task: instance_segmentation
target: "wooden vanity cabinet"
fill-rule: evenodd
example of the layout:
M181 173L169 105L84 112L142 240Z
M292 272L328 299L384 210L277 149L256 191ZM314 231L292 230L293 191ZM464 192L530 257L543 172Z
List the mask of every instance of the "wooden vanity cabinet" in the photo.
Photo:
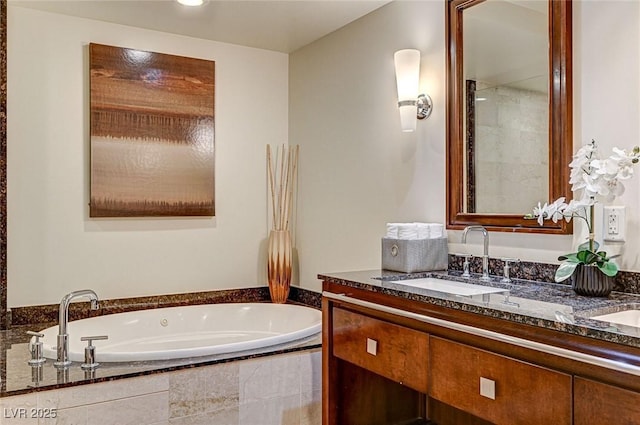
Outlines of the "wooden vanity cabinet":
M323 424L357 425L426 424L426 394L428 386L428 334L371 317L364 314L336 307L331 309L329 314L322 315L326 326L331 326L331 335L323 334L323 341L331 340L323 351L324 361L331 364L328 370L323 367L323 399L333 401L324 406Z
M640 367L640 349L553 330L486 317L481 315L325 282L324 289L329 296L323 297L323 425L397 425L404 424L471 425L613 425L640 425L640 378L625 371L625 367L615 370L606 365L612 362ZM562 355L555 354L554 350L561 350ZM584 356L591 356L587 363Z
M427 393L429 339L427 334L421 332L339 308L334 308L333 313L333 354L337 357L420 392Z
M640 393L579 377L574 377L574 425L640 425Z
M572 380L570 375L558 372L441 338L432 337L430 357L431 369L431 383L429 396L446 404L498 425L539 424L571 425L571 394Z

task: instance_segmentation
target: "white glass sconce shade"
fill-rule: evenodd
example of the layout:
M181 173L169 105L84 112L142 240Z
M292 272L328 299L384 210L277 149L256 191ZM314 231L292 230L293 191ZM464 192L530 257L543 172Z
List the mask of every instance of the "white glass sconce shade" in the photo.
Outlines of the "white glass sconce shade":
M175 0L179 3L186 6L200 6L204 4L204 0Z
M398 97L398 105L400 112L401 127L403 132L408 132L415 131L416 127L416 122L418 118L423 119L430 115L432 107L432 102L429 96L425 95L418 96L419 90L420 66L420 51L415 49L405 49L395 52L394 58Z

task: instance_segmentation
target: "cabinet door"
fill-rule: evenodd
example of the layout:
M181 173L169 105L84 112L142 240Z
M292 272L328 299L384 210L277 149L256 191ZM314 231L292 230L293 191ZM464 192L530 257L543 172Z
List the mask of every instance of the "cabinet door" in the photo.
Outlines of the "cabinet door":
M574 378L574 425L640 425L640 393L635 392L578 377Z
M568 375L468 346L432 336L430 342L431 387L429 395L435 399L498 425L540 424L571 425L572 377Z
M427 334L411 329L338 308L334 308L333 313L333 354L337 357L418 391L426 394L428 386L428 350L429 338Z

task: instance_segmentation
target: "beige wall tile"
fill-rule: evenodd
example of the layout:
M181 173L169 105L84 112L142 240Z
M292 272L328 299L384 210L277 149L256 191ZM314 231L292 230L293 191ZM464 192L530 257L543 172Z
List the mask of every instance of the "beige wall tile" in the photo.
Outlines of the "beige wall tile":
M303 393L321 389L322 385L322 353L321 348L313 351L307 351L300 354L300 391Z
M239 409L240 415L240 425L299 425L301 416L300 401L300 397L297 393L297 395L259 400L249 403L241 404Z
M209 412L233 408L237 408L239 401L239 376L240 362L231 362L205 368L201 368L201 374L204 381L204 398L205 404L204 408L205 412Z
M169 377L169 418L175 418L196 415L204 412L205 404L205 381L200 368L196 368L178 372L172 372Z
M38 420L37 415L34 415L34 409L37 409L37 397L35 393L0 398L0 416L2 424L6 423L12 425L38 425Z
M157 374L153 375L86 385L51 391L38 392L38 406L42 408L54 408L61 409L80 406L92 403L96 403L153 393L163 391L167 391L169 387L169 378L167 374Z
M149 425L157 422L166 421L169 415L169 407L168 391L158 392L141 396L111 401L102 403L92 404L87 407L88 421L91 425Z
M78 407L63 409L59 409L55 410L55 418L43 418L39 420L39 425L93 425L96 423L88 423L88 414L86 406L82 406Z
M240 364L240 404L247 403L273 398L277 398L300 393L300 357L295 353L291 354L275 356L269 358L249 360Z

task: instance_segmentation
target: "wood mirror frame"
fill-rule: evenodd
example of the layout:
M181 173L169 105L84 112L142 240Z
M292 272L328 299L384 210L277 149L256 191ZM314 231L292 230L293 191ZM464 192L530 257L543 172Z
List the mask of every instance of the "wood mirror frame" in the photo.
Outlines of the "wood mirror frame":
M7 24L7 1L1 1L0 4L0 330L8 328L7 311L7 222L6 214L7 212L6 195L7 181L6 177L7 167L7 140L6 136L7 128Z
M446 22L447 26L447 216L447 229L461 229L469 225L484 225L488 230L533 233L567 234L572 232L572 225L564 220L557 223L546 221L542 227L534 220L524 218L524 214L468 213L464 211L465 188L464 181L464 156L465 142L463 121L465 116L464 107L465 103L463 88L464 83L462 62L463 54L463 31L462 16L465 9L483 2L485 0L447 0ZM569 184L569 164L572 154L572 0L550 0L549 5L549 71L550 75L549 100L549 202L561 196L571 197L571 188Z

